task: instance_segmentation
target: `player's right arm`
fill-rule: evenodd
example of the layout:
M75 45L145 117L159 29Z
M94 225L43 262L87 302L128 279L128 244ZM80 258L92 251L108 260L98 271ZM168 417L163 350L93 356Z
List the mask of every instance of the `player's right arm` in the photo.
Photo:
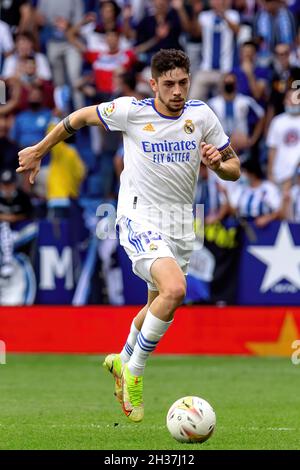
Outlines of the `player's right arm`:
M33 184L36 176L38 173L40 168L41 160L57 143L66 139L76 132L76 131L85 126L99 125L100 121L97 112L97 106L89 106L78 110L67 116L64 120L57 124L54 128L44 139L33 146L25 148L18 153L19 159L19 166L16 171L19 173L26 171L31 171L29 179L30 183Z

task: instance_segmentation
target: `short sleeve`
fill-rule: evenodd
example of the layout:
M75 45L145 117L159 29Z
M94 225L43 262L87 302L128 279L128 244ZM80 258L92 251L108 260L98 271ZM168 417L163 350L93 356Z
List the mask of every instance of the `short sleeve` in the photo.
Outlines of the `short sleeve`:
M11 55L4 59L2 73L2 77L6 79L9 78L14 75L16 67L16 59L15 55Z
M114 100L110 102L105 102L98 105L97 110L98 116L100 120L106 129L106 130L126 132L127 128L127 120L129 111L132 101L132 97L122 97Z
M9 27L3 22L1 26L2 26L2 32L1 30L2 38L1 37L2 44L2 50L6 53L11 52L14 48L14 44L13 40Z
M198 18L198 22L201 26L205 25L207 18L208 18L207 11L205 11L200 13L199 12Z
M280 142L279 141L280 133L278 132L277 125L277 120L276 118L271 121L271 122L269 130L267 134L266 145L270 148L277 148Z
M281 193L278 187L270 182L267 182L266 189L267 191L266 196L266 200L268 205L272 211L278 211L280 208L282 204L282 198Z
M49 81L52 79L52 75L49 63L48 62L47 58L44 54L40 53L37 53L35 57L36 57L37 70L37 74L41 79Z
M237 209L238 207L241 196L243 189L243 187L241 183L238 183L237 185L232 188L232 191L228 191L227 195L229 202L230 206L234 209Z
M225 133L215 113L207 105L207 111L205 131L204 130L203 140L205 143L213 145L220 151L225 149L230 143L230 139Z

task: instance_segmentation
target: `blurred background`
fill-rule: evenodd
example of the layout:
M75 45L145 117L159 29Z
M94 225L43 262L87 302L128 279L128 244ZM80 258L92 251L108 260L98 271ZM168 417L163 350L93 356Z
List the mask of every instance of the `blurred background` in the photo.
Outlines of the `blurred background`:
M241 160L243 171L239 183L226 183L201 166L195 203L205 204L205 248L195 251L190 266L186 303L233 305L297 305L300 300L299 230L300 216L300 105L300 2L296 0L121 0L117 1L97 0L5 0L0 3L0 76L6 87L6 100L0 107L0 305L60 304L87 305L119 305L144 303L146 291L144 284L131 273L131 266L116 239L100 240L96 233L101 218L96 215L99 204L107 203L116 206L120 173L124 167L121 133L107 133L100 127L82 129L73 137L55 147L44 159L36 184L31 188L27 175L16 178L17 150L37 143L62 117L79 108L126 95L141 99L152 95L148 84L151 56L161 48L181 48L189 54L192 69L190 98L207 101L219 118Z
M144 304L146 296L146 285L132 273L129 260L115 237L100 238L98 233L110 231L123 164L122 138L120 133L107 133L101 127L83 128L74 136L56 146L43 160L41 171L34 186L29 185L28 175L17 176L18 151L41 140L58 121L75 109L126 95L139 99L152 96L149 84L151 56L161 48L181 48L189 54L192 68L190 98L204 100L215 111L241 160L243 177L236 183L225 182L201 165L195 203L204 205L204 226L196 227L204 237L203 247L196 242L189 269L186 305L225 306L297 306L300 302L300 82L300 2L295 0L171 0L64 0L7 0L0 3L0 76L6 90L6 98L0 106L0 303L4 306L56 305L81 306L93 305L116 306ZM110 204L110 217L98 216L100 204Z
M0 348L1 448L168 448L177 448L167 438L164 425L167 408L181 396L195 394L207 398L217 409L219 431L212 441L214 448L299 448L299 371L294 365L300 364L300 0L0 0ZM204 224L195 226L198 235L187 276L187 295L172 327L156 349L158 353L177 355L151 358L145 396L148 416L138 434L126 424L118 426L120 410L112 407L112 384L109 377L99 373L100 358L94 355L121 351L133 317L146 302L146 285L132 273L130 262L112 230L123 161L122 136L97 127L85 128L57 146L43 159L42 168L34 187L29 184L28 175L17 176L18 151L41 140L57 122L76 109L123 96L152 97L149 85L151 56L161 48L180 48L187 52L192 62L190 99L205 100L217 114L241 161L242 175L237 183L224 182L201 165L195 203L203 205ZM178 355L206 354L204 358Z

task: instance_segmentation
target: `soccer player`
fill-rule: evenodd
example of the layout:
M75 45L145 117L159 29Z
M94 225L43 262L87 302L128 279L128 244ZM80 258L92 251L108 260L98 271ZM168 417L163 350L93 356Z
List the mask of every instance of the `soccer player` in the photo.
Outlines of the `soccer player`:
M104 366L112 373L115 380L115 393L129 419L136 422L141 421L144 415L143 396L143 378L146 361L172 323L175 311L185 298L186 286L185 276L194 241L192 205L201 160L220 177L227 180L237 180L240 175L240 163L217 117L205 103L195 100L186 101L190 87L189 60L186 54L178 49L161 50L153 56L151 86L156 98L139 101L131 97L122 97L110 102L77 110L62 121L39 143L20 152L18 172L30 170L30 180L32 184L39 170L42 157L57 143L84 126L101 124L109 131L122 131L124 140L124 169L122 173L118 202L117 222L121 244L131 259L134 273L148 283L148 301L133 320L128 338L120 354L111 354L104 360Z

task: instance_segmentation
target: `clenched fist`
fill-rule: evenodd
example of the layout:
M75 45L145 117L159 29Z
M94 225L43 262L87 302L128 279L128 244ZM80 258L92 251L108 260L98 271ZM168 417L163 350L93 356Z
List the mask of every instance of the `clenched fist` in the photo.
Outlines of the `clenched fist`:
M201 142L202 162L209 168L214 171L216 171L220 168L222 159L222 157L220 153L215 146L214 146L210 144L206 144L205 142Z

